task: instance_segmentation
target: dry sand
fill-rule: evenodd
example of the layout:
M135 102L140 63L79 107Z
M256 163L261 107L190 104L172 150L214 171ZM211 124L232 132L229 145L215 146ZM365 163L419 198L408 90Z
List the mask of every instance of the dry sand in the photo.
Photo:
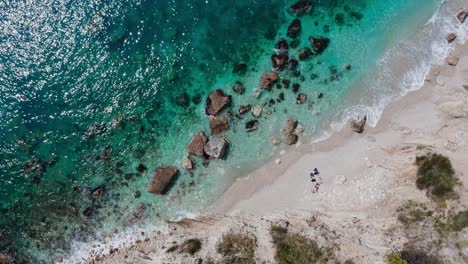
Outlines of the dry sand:
M321 244L335 247L338 261L352 259L357 263L384 263L384 256L390 252L401 249L404 243L408 241L396 216L396 209L409 200L425 203L430 207L434 206L423 191L418 191L415 185L416 173L414 162L416 156L430 151L443 154L449 157L462 184L457 188L460 198L447 204L446 211L456 211L468 208L468 177L465 173L468 169L468 43L457 47L453 55L461 58L456 66L442 65L433 67L422 89L410 93L387 107L376 128L367 128L363 134L357 134L346 128L325 141L292 147L287 153L234 183L218 202L204 212L200 218L171 224L158 235L139 242L132 246L121 248L110 254L101 255L88 263L194 263L197 258L219 258L214 248L224 233L230 231L248 232L256 236L258 248L256 254L257 263L275 263L274 250L269 233L270 224L288 221L292 230L312 238ZM441 246L441 254L447 263L463 263L468 254L467 248L458 249L453 245L458 241L468 241L468 232L463 232ZM201 239L203 244L202 250L194 256L177 253L165 253L167 248L186 239L195 237ZM318 193L313 193L309 173L316 167L320 170L321 184Z

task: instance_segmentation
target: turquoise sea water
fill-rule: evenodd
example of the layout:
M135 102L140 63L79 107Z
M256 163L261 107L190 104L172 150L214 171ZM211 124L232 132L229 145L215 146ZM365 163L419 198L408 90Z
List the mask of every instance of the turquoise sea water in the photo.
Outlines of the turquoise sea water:
M72 248L72 241L86 243L117 229L122 231L133 226L152 225L196 212L209 204L236 178L258 166L286 146L271 146L270 137L281 137L280 128L288 117L296 117L305 129L305 135L321 137L350 105L348 96L361 88L356 84L368 82L390 50L422 28L439 7L439 0L392 0L384 1L364 0L348 1L332 0L312 1L313 8L310 13L300 17L302 28L297 49L290 48L290 55L297 57L299 48L310 47L308 36L324 36L331 39L330 45L322 54L300 63L297 72L285 70L279 76L301 86L298 93L308 94L308 103L296 105L296 94L290 89L273 87L272 92L264 92L257 100L253 95L259 84L261 74L271 70L270 56L279 37L286 37L287 27L294 18L287 10L292 3L278 0L206 1L191 0L155 1L136 0L106 1L83 0L77 1L45 0L41 1L5 1L0 3L0 164L0 252L7 251L17 256L47 263L59 255L66 256ZM258 131L247 133L244 128L246 122L254 119L248 112L243 119L232 116L229 130L224 134L231 144L226 159L211 161L206 167L197 158L194 173L182 171L167 195L158 196L145 192L155 168L164 165L179 166L191 137L200 129L209 134L208 120L204 112L205 98L214 89L222 89L233 96L232 111L236 113L239 106L245 104L264 105ZM244 83L247 91L242 95L235 94L231 88L237 80ZM246 73L232 73L233 63L243 62L248 65ZM138 207L145 208L135 222L133 216ZM103 191L97 198L92 194L99 186ZM139 173L137 168L141 163L148 169ZM345 70L345 64L351 64L351 70ZM285 100L277 100L281 92Z

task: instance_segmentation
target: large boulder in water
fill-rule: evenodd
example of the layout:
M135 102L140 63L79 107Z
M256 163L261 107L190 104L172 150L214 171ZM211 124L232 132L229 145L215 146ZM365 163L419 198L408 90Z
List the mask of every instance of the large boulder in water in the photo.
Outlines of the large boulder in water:
M284 69L288 64L289 58L287 54L285 53L281 53L279 54L274 54L271 56L272 66L275 70L280 71Z
M367 116L365 114L364 116L360 115L359 115L351 121L351 128L357 133L363 133L365 125L366 125L367 120Z
M287 36L291 38L295 38L300 34L301 30L301 21L297 18L293 20L288 27Z
M204 151L204 147L206 143L208 140L201 130L191 139L191 140L187 148L187 149L189 153L190 154L201 157L204 157L205 155Z
M165 166L157 169L154 174L152 181L148 189L148 192L155 194L165 194L167 188L170 184L172 180L178 173L179 172L177 168L172 166Z
M211 133L212 135L219 134L225 131L228 127L228 119L225 117L221 117L211 116L209 117Z
M309 39L311 45L316 53L320 54L321 53L328 47L330 41L331 40L325 37L311 36Z
M272 71L273 72L264 73L261 77L261 88L264 89L268 89L276 83L279 79L279 77L277 73Z
M312 6L310 0L300 0L298 1L289 8L290 12L294 15L299 16L309 12L312 8Z
M211 158L214 159L222 158L224 156L227 144L226 140L223 138L211 138L206 144L204 148L205 153Z
M221 111L231 103L231 96L229 95L225 95L223 91L221 90L218 90L211 92L207 99L206 103L206 107L205 111L207 115L216 115L221 112Z

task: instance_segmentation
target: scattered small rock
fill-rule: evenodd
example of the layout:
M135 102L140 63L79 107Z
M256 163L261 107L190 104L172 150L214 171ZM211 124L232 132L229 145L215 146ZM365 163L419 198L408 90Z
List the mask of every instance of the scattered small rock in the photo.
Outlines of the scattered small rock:
M144 164L140 163L136 168L137 172L142 173L146 171L147 169L147 168Z
M311 0L300 0L298 1L289 8L290 12L294 15L299 16L309 12L312 8L310 1Z
M446 36L448 37L446 38L448 43L452 43L457 37L458 36L454 33L450 33Z
M293 20L288 27L287 36L291 38L295 38L300 34L301 28L301 21L297 18Z
M217 90L210 93L210 94L207 99L205 113L208 115L216 115L226 108L231 102L231 96L229 95L226 96L222 90Z
M271 56L272 66L275 70L280 71L284 69L288 64L289 57L288 56L286 53L281 53L279 54L274 54Z
M306 60L313 56L314 55L312 51L308 48L301 48L299 51L299 60L302 61Z
M357 133L363 133L364 129L365 126L367 121L367 117L366 115L362 116L363 115L359 115L351 121L351 128Z
M188 171L192 170L193 168L193 162L191 158L189 157L191 156L186 155L182 160L182 168L183 168Z
M464 23L466 19L468 16L468 9L463 9L465 10L460 11L457 15L458 20L462 23Z
M302 93L298 95L296 99L296 103L299 104L304 104L307 100L307 96L306 94L302 94Z
M261 115L262 111L262 107L261 105L258 105L254 106L252 110L252 114L255 118L259 118Z
M227 144L226 140L223 138L210 138L210 139L206 144L204 148L205 153L211 158L216 159L222 158L224 156Z
M247 69L247 65L248 64L240 62L242 63L238 63L234 64L232 72L235 73L245 73Z
M293 133L298 124L297 120L291 118L287 120L281 131L284 135L290 134Z
M236 81L236 82L233 87L232 86L234 92L238 94L243 94L245 91L245 87L243 83L239 81Z
M313 36L309 38L309 40L316 53L321 53L328 47L330 40L330 39L324 37L314 36L316 37Z
M280 163L282 162L281 159L276 159L275 162L276 165L282 164Z
M275 48L277 51L277 53L287 53L288 49L289 49L287 41L283 38L279 38L281 39L276 43Z
M274 138L271 138L270 143L271 141L271 144L275 145L279 145L281 142L282 141L278 138L276 137L272 137Z
M200 157L204 157L205 153L204 152L204 147L208 140L201 130L192 138L187 148L188 152L193 155Z
M448 65L452 66L456 66L457 65L459 61L459 57L453 54L451 54L447 57L447 61Z
M106 129L105 124L101 122L93 124L91 127L90 126L84 134L85 138L87 139L91 139L98 135L105 133Z
M346 64L344 68L346 69L344 70L349 70L347 71L351 70L351 65L350 64Z
M243 115L251 110L251 105L249 104L245 105L242 105L240 106L238 111L238 115L242 116Z
M279 77L277 73L275 72L267 72L269 73L264 73L261 78L261 88L264 89L269 89L273 85L279 80Z
M295 134L289 134L285 136L285 143L288 145L292 145L296 144L298 140L298 136Z

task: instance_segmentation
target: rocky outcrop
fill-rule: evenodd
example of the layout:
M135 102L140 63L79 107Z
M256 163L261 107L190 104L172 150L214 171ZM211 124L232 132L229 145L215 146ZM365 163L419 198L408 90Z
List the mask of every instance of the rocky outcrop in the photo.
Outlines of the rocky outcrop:
M258 120L252 120L250 121L249 121L245 124L245 128L247 132L251 132L257 129L258 128L258 124L259 124Z
M236 82L232 88L235 93L239 94L243 94L245 91L245 87L243 83L239 81L236 81Z
M312 8L312 6L310 0L300 0L298 1L289 8L290 12L294 15L299 16L309 12Z
M454 33L450 33L446 36L448 37L446 38L448 43L452 43L457 37L458 36Z
M273 72L264 73L261 78L261 88L264 89L268 89L272 87L279 79L279 77L277 73L272 71Z
M205 155L204 151L204 147L208 140L201 130L191 139L191 140L187 148L189 154L191 154L200 157L204 157Z
M223 138L210 138L210 139L207 143L204 148L205 153L211 158L214 159L218 159L223 157L224 156L227 144L226 140Z
M313 36L309 38L310 43L316 53L320 54L321 53L328 47L330 40L330 39L323 37Z
M228 127L228 122L229 124L228 118L224 117L209 116L210 126L211 133L212 135L219 134L225 131Z
M306 60L310 58L314 55L312 51L308 48L301 48L299 51L299 60L301 61Z
M464 23L468 17L468 9L463 9L465 10L460 11L457 15L458 20L462 23Z
M225 95L223 91L221 90L217 90L210 93L210 94L207 99L205 113L208 115L216 115L226 108L231 102L231 96L229 95Z
M178 173L179 172L177 168L172 166L165 166L157 169L154 174L153 178L148 189L148 192L155 194L165 194L172 180Z
M351 126L352 130L356 132L357 133L363 133L367 121L367 117L366 115L362 116L363 115L359 115L351 121Z
M272 66L275 70L280 71L284 69L288 64L289 58L287 54L285 53L281 53L279 54L274 54L271 56Z
M287 36L291 38L295 38L300 34L301 30L301 21L297 18L293 20L288 27Z

